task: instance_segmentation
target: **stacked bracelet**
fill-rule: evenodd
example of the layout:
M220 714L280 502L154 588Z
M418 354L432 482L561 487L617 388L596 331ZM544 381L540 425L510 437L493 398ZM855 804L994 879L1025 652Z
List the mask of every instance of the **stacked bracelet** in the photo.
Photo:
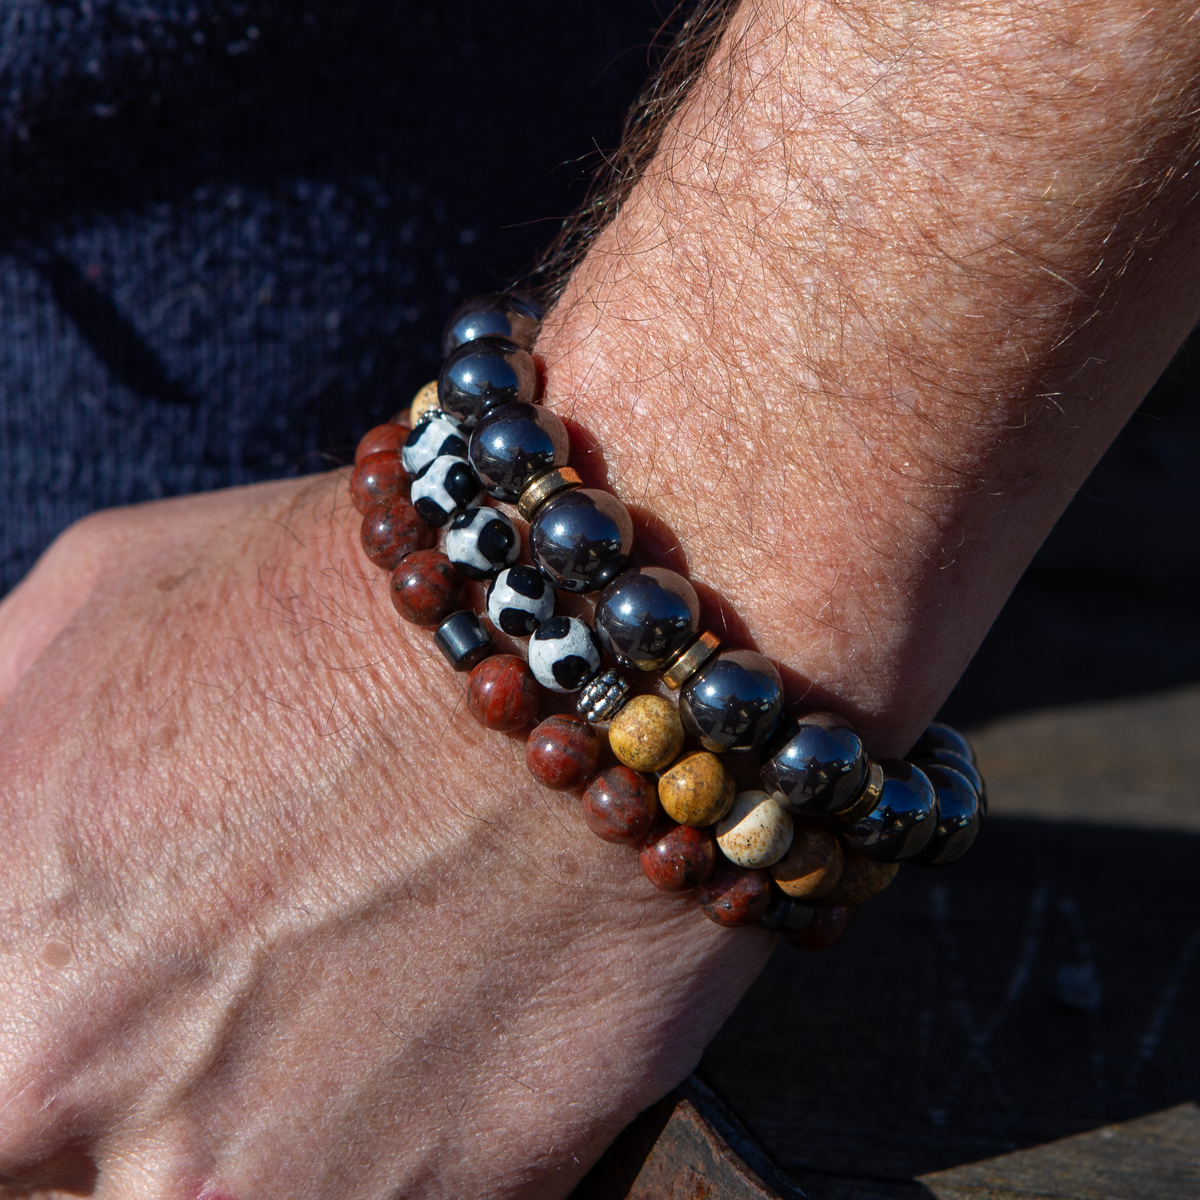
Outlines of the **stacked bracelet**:
M632 565L633 523L623 504L609 492L588 488L568 464L571 440L560 417L540 405L538 368L530 352L542 316L536 306L514 295L473 299L453 314L444 336L445 360L437 381L421 389L409 411L412 427L398 421L371 429L359 444L349 492L363 519L360 540L369 560L392 573L390 598L403 620L433 629L434 642L454 670L468 672L467 707L489 729L516 733L534 724L547 693L576 694L575 713L549 715L529 731L525 759L532 775L547 787L580 793L584 821L603 840L636 848L648 880L666 891L694 891L707 917L724 927L757 923L810 950L838 941L860 904L892 882L901 861L934 868L957 861L971 848L986 810L984 785L967 739L946 725L930 725L905 760L872 760L849 722L831 712L785 712L781 674L756 651L727 647L700 626L700 600L687 578L663 567ZM724 755L757 754L761 788L737 792ZM556 591L595 597L591 620L556 613ZM487 584L484 618L463 604L468 580ZM526 655L499 653L491 630L525 642ZM528 525L526 563L520 528L508 511L485 504L485 496L511 506ZM633 686L658 674L657 690Z

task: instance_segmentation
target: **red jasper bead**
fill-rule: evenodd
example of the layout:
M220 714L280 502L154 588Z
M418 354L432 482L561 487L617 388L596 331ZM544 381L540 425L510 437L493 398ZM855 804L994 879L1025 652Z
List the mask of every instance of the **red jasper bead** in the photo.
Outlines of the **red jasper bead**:
M819 951L831 947L840 940L853 922L858 912L858 906L815 908L812 920L804 930L796 933L783 935L784 940L794 947L809 951Z
M382 569L393 570L402 558L415 551L429 547L436 538L436 531L422 521L411 504L401 498L373 506L363 517L360 533L362 547L369 560Z
M385 452L399 453L411 430L407 425L391 422L372 427L360 441L356 449L355 462L357 464L367 457L376 453Z
M640 860L644 875L658 888L669 891L683 891L692 889L705 882L712 874L717 854L715 839L711 828L700 828L676 824L668 819L663 819L651 832L640 854Z
M421 627L436 627L448 616L462 607L463 580L454 569L446 555L436 550L427 549L414 551L400 561L393 574L390 589L391 600L397 612L405 620Z
M582 799L583 816L591 831L607 842L628 845L639 844L651 830L659 814L656 785L644 775L624 765L617 765L602 771L590 784Z
M376 505L394 499L407 499L411 483L398 453L382 452L367 456L360 461L352 473L349 486L352 501L356 509L363 514Z
M526 763L531 774L541 783L556 790L572 790L586 786L596 771L601 750L600 739L590 725L580 718L567 715L555 715L541 722L532 732L526 745Z
M767 908L771 894L771 878L767 871L740 867L726 860L718 862L710 879L698 889L697 897L706 916L716 924L731 928L753 924Z
M541 688L524 660L516 655L498 654L482 660L470 673L467 689L467 704L470 712L484 727L504 732L514 732L523 728L536 717Z

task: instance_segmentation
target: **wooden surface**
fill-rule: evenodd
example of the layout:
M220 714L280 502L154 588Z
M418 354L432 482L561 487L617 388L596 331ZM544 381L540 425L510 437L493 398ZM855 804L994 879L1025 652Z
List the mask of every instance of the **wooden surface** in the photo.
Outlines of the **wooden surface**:
M976 743L992 792L991 816L979 848L961 865L942 873L903 867L894 886L866 907L843 946L809 956L782 946L704 1057L698 1075L749 1130L748 1154L755 1144L809 1200L1010 1200L1016 1196L1084 1200L1168 1200L1200 1193L1200 884L1200 688L1142 700L1023 716L977 732ZM772 1192L712 1192L747 1200ZM592 1192L598 1200L636 1192ZM659 1133L671 1124L660 1111Z

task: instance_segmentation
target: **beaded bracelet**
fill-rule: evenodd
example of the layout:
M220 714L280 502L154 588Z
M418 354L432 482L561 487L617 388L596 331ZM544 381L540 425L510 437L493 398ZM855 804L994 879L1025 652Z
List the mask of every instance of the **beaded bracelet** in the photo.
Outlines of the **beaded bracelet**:
M433 629L434 641L453 670L467 672L467 708L488 729L517 734L535 722L545 693L576 693L576 715L556 713L534 725L526 741L526 764L536 780L553 789L580 792L583 820L603 840L634 847L651 884L670 892L694 891L706 916L723 927L760 924L804 949L822 949L839 940L861 904L892 882L901 861L937 868L961 859L973 845L986 810L986 793L971 746L961 734L944 724L931 724L904 760L872 760L849 722L832 712L784 711L783 684L776 666L756 651L728 647L699 627L700 605L694 586L674 570L630 564L634 525L624 506L610 493L587 487L569 466L570 438L562 419L537 403L541 379L531 352L542 311L523 297L505 294L473 298L454 313L444 331L442 371L415 396L407 416L370 430L359 444L349 492L362 517L361 546L373 565L392 572L390 598L403 620ZM758 754L761 788L738 792L722 755ZM596 597L590 623L575 615L555 615L556 591ZM486 623L464 603L466 580L486 583ZM484 496L515 507L527 525L529 563L521 563L522 534L505 510L484 504ZM659 690L636 693L627 672L659 673ZM526 656L499 652L489 627L526 645ZM603 766L605 726L613 765ZM444 530L443 550L433 549L439 530Z

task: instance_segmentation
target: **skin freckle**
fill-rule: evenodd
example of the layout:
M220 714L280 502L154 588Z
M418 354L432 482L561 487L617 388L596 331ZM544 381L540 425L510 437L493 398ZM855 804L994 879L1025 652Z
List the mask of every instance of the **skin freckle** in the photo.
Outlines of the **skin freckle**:
M42 952L42 961L48 966L55 969L60 969L69 965L73 957L71 949L65 944L56 940L46 942Z

